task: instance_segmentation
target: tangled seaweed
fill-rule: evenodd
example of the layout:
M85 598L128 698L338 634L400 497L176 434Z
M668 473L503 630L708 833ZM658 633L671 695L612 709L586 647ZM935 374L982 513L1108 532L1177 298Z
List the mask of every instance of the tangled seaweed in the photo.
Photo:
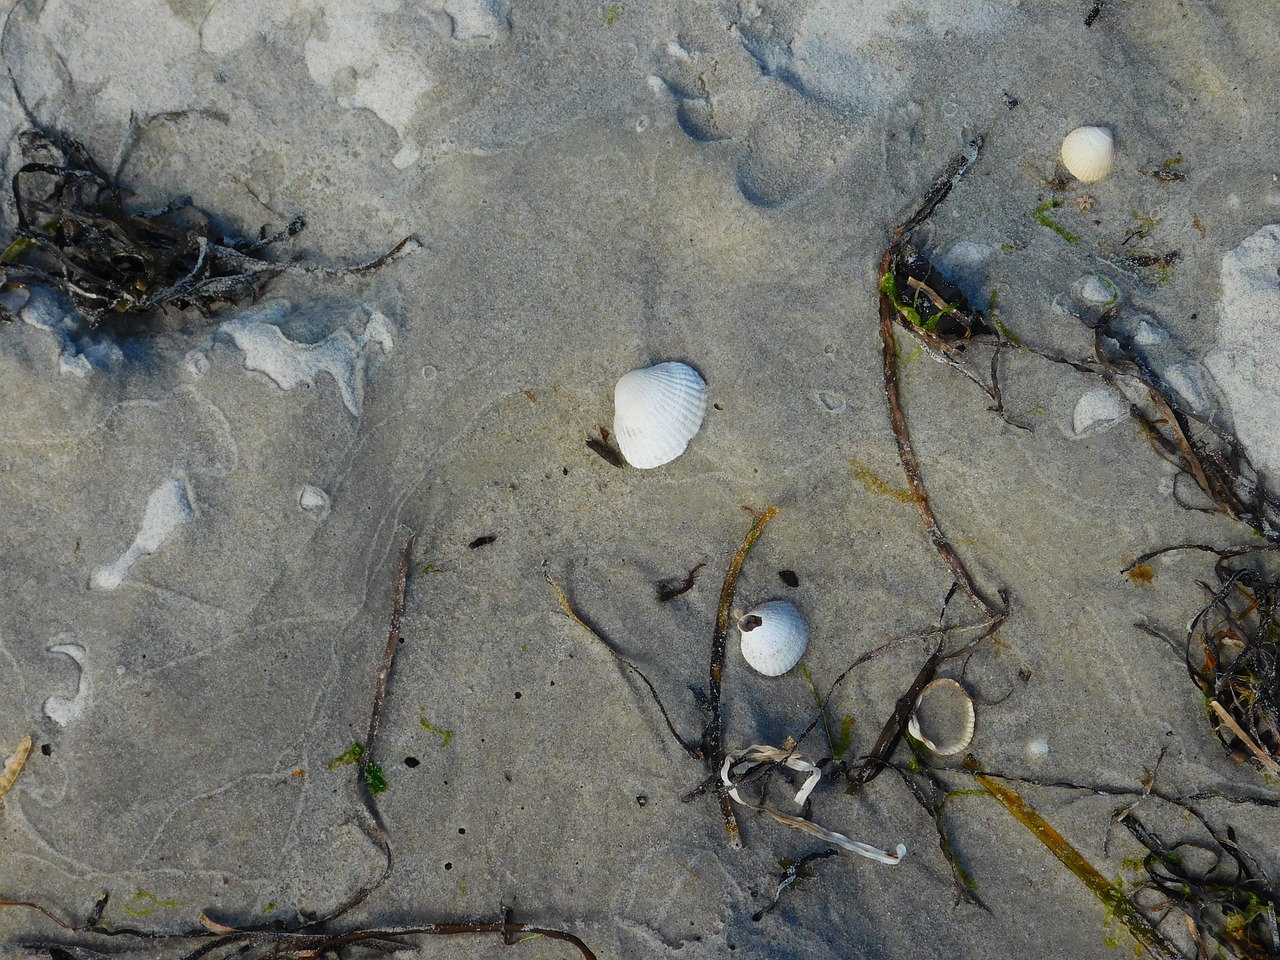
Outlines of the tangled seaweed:
M1274 960L1280 956L1280 925L1276 922L1280 896L1256 859L1241 846L1232 827L1219 832L1202 815L1186 804L1179 804L1201 822L1205 837L1167 842L1129 810L1117 819L1148 850L1141 862L1145 879L1134 894L1153 893L1162 920L1175 912L1181 916L1200 956L1209 956L1210 942L1244 960Z
M214 234L207 216L185 196L156 211L132 211L125 205L126 192L77 139L36 127L19 135L25 161L11 181L18 222L14 238L0 256L0 282L11 297L0 297L0 319L14 320L13 309L4 300L26 301L20 294L33 282L54 288L69 298L92 327L108 326L118 334L127 330L122 321L170 306L195 309L206 317L221 307L256 299L268 282L283 273L338 275L368 272L417 247L411 235L371 261L347 267L325 267L267 260L262 256L267 247L298 234L305 226L305 218L297 215L284 229L252 241Z
M1255 470L1238 438L1209 419L1188 410L1147 361L1131 337L1119 328L1120 306L1113 306L1090 324L1094 335L1095 371L1111 386L1122 376L1138 381L1146 393L1146 404L1130 403L1130 414L1158 454L1196 484L1203 497L1198 504L1175 487L1179 502L1186 508L1207 512L1220 512L1247 524L1255 533L1273 543L1280 543L1280 501Z
M1175 544L1144 553L1124 570L1131 575L1156 556L1175 551L1196 550L1214 554L1216 585L1203 585L1210 598L1189 624L1181 651L1190 677L1203 696L1213 731L1237 762L1249 761L1273 774L1280 774L1280 689L1276 668L1280 659L1280 577L1274 560L1280 547L1280 501L1258 474L1236 436L1186 409L1143 358L1130 339L1116 328L1116 308L1110 309L1094 324L1095 352L1103 376L1109 380L1121 375L1136 378L1146 389L1147 405L1131 404L1130 412L1158 454L1179 469L1178 478L1190 478L1198 489L1197 503L1175 482L1175 496L1186 509L1222 513L1247 525L1262 542L1224 548L1200 544ZM1139 624L1147 632L1162 636L1150 626Z
M1234 761L1251 763L1271 774L1280 774L1280 610L1280 580L1268 567L1280 544L1272 544L1225 549L1198 544L1179 544L1142 554L1128 569L1134 569L1158 555L1179 550L1197 550L1215 553L1216 588L1202 583L1211 598L1190 622L1184 642L1179 644L1145 623L1138 627L1181 650L1188 673L1203 695L1211 727Z

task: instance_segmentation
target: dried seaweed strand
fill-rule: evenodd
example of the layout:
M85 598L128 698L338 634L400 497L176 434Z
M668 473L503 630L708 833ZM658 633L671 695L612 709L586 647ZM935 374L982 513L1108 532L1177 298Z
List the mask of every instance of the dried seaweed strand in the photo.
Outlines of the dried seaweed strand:
M1143 355L1131 336L1116 327L1117 305L1092 322L1096 371L1110 384L1118 376L1134 377L1146 390L1154 413L1148 414L1132 403L1129 412L1158 453L1193 479L1217 510L1249 524L1255 531L1272 541L1280 540L1280 499L1271 494L1256 474L1239 439L1200 416L1184 409ZM1108 354L1119 353L1119 359L1112 359Z
M755 522L732 559L725 574L718 610L710 660L708 699L710 718L704 732L703 750L709 770L716 774L723 765L725 756L723 740L722 686L731 609L741 568L751 548L769 522L778 512L777 507L769 507L756 517ZM721 782L717 781L716 788L730 849L740 849L742 845L741 837L729 792Z
M413 947L402 938L429 935L453 936L475 934L500 934L507 946L518 942L516 937L542 936L572 944L585 960L596 960L595 955L579 937L564 931L511 921L505 917L496 921L468 921L356 930L335 934L302 934L288 931L242 930L209 921L211 927L224 934L213 949L235 943L252 943L272 946L269 956L284 956L308 960L329 955L339 956L342 948L355 945L391 952ZM210 952L211 943L183 959L196 960Z
M663 718L671 734L683 749L694 759L699 761L703 760L703 750L685 740L674 726L654 686L643 672L598 631L587 623L573 608L562 589L544 569L544 577L556 594L562 607L573 622L586 631L623 665L637 675L649 691Z
M45 907L35 902L27 901L0 899L0 908L7 907L15 907L29 909L39 912L63 929L70 931L77 931L81 929L64 920Z
M360 759L360 782L364 783L368 764L371 760L380 726L382 712L393 661L399 645L404 612L407 581L415 538L411 531L403 547L394 588L394 595L387 642L377 682L365 743L365 750ZM371 811L375 818L380 819L375 809ZM371 796L366 798L369 805L373 802Z
M405 938L434 935L445 936L499 934L508 946L537 935L574 945L584 960L596 960L596 955L579 937L566 931L512 921L505 915L495 921L462 921L313 933L274 929L241 928L225 924L200 914L204 929L175 933L155 933L125 928L101 926L100 919L108 898L104 895L96 904L87 921L80 925L67 923L43 906L33 902L0 900L0 907L16 907L36 910L65 930L73 933L177 943L203 940L200 946L181 955L180 960L199 960L226 948L235 948L227 956L246 956L258 960L286 957L298 960L316 960L325 956L341 957L343 948L356 945L384 953L393 953L414 948L414 944ZM80 960L103 958L105 954L77 945L49 942L37 945L48 949L55 958L63 955Z
M696 583L700 572L706 566L705 562L700 562L691 569L685 578L681 579L674 578L664 579L657 584L656 597L659 603L665 603L690 591Z
M895 330L899 323L898 313L885 286L885 279L893 277L897 259L909 233L926 220L946 197L978 156L982 143L980 138L972 142L970 150L956 156L943 174L935 181L921 206L895 230L881 260L878 287L879 291L880 331L882 342L882 370L885 394L899 457L907 482L931 543L963 591L986 618L996 619L1001 610L991 602L975 584L965 565L940 526L930 504L920 464L915 454L905 414L901 402L898 371L899 359Z
M837 688L859 667L909 643L931 641L936 645L956 633L978 630L978 634L944 657L946 659L966 653L977 643L991 635L1003 622L1003 617L997 620L964 625L940 626L920 633L904 635L890 640L857 657L829 686L825 697L819 697L815 689L815 698L819 703L819 710L807 726L794 741L797 747L821 724L825 722L825 706L829 703ZM845 766L840 763L833 775L833 779L842 775ZM896 722L896 710L889 723ZM888 758L887 754L879 758L885 762Z
M1224 707L1216 700L1210 700L1208 705L1219 718L1245 746L1259 763L1271 773L1280 775L1280 765L1253 737L1249 735Z
M932 680L935 672L942 659L942 649L940 644L926 661L907 690L899 697L890 716L866 759L859 766L845 792L850 795L856 795L864 785L877 777L885 767L902 738L915 703L921 690Z
M972 772L976 780L1043 844L1061 862L1079 878L1104 905L1110 913L1122 922L1137 942L1153 956L1165 960L1178 960L1179 950L1149 922L1130 898L1101 874L1018 793L983 771L981 765L971 756L965 759L965 767Z
M856 770L846 793L852 795L877 776L888 764L901 741L920 691L931 681L938 666L942 661L965 655L977 644L994 633L1008 616L1008 596L1002 591L999 596L1004 610L980 625L982 629L978 635L950 652L943 653L945 638L951 630L960 629L940 627L932 633L940 638L934 651L926 661L909 687L898 699L870 752Z
M828 848L808 854L799 860L787 866L775 889L771 903L755 913L752 917L753 922L759 922L763 917L776 908L783 893L797 882L801 877L802 871L812 863L840 855L837 849Z
M938 839L939 848L951 871L956 905L965 902L978 907L990 913L990 909L977 894L974 880L960 863L953 843L943 821L943 813L948 802L957 792L947 790L934 773L926 767L922 767L919 774L907 771L892 763L891 768L899 775L915 799L932 819Z
M382 874L374 881L355 892L351 898L329 913L303 926L309 927L331 920L346 913L364 901L390 877L393 867L393 860L390 841L369 782L374 751L393 660L400 641L400 634L405 605L406 586L415 534L410 531L403 548L395 584L388 638L376 685L364 747L359 759L357 779L357 792L370 823L365 832L383 853L384 863Z

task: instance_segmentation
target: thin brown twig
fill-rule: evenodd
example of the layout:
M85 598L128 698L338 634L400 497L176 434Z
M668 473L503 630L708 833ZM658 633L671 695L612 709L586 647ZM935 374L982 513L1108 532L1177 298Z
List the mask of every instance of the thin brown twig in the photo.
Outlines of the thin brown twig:
M380 726L382 712L394 657L400 644L400 636L405 606L407 582L415 536L411 531L403 548L396 578L388 638L376 686L363 753L360 759L360 782L364 790L365 778L372 756ZM366 793L365 800L372 816L380 823L380 819L371 795Z

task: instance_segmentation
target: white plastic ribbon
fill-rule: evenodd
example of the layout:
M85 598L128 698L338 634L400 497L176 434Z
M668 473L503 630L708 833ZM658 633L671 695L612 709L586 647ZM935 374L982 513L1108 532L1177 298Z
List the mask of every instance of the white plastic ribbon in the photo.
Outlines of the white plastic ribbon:
M754 803L743 798L733 779L735 768L741 765L749 766L762 762L780 763L792 769L809 775L795 797L795 802L802 806L821 778L821 771L815 764L793 751L760 744L754 744L741 751L726 756L720 772L721 779L731 798L741 805L763 812L778 822L802 831L863 857L889 865L897 865L908 850L901 842L892 853L826 829L807 819L782 812L766 805Z

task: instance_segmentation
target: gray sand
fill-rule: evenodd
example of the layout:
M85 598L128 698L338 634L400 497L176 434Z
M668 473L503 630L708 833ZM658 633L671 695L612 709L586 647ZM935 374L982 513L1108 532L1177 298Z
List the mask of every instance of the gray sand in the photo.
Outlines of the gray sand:
M820 785L812 814L824 826L908 856L893 868L850 856L826 861L759 923L783 861L824 847L815 840L743 810L744 851L729 851L714 802L679 802L704 774L670 738L648 694L562 613L542 569L650 676L681 729L695 735L721 576L751 521L741 506L781 508L744 567L739 605L785 596L801 604L812 635L804 665L823 688L863 651L934 624L951 582L914 511L867 479L902 488L881 382L875 271L889 233L972 134L987 134L984 154L922 234L981 303L998 287L1001 318L1023 340L1082 357L1090 347L1072 292L1086 274L1104 275L1166 338L1151 347L1158 367L1199 385L1206 413L1231 417L1200 362L1216 346L1222 258L1280 213L1277 21L1249 1L1108 3L1090 29L1084 0L621 4L281 0L268 14L241 0L50 0L13 9L0 51L36 115L112 162L135 115L188 111L144 126L120 176L143 208L183 194L244 235L306 213L309 227L275 255L333 264L368 259L413 232L423 249L366 278L277 280L263 303L214 318L178 314L124 346L57 333L66 306L36 295L25 320L0 330L1 754L30 733L38 747L1 810L0 898L37 899L70 920L110 890L109 922L165 932L196 927L200 912L245 925L327 912L379 874L382 858L361 831L353 768L326 769L366 728L405 530L418 532L403 632L377 752L391 786L379 799L396 859L391 880L342 922L371 925L499 915L575 931L602 957L1113 957L1132 944L1080 882L990 798L955 799L946 822L989 910L957 906L931 822L892 772L854 798ZM1135 789L1167 746L1159 782L1168 792L1269 790L1262 774L1225 758L1178 656L1132 626L1142 620L1178 635L1198 606L1207 559L1174 554L1139 588L1119 572L1139 552L1176 541L1243 542L1241 525L1177 507L1169 468L1127 420L1109 423L1093 379L1016 356L1003 371L1011 427L972 384L904 345L904 399L937 513L985 590L1009 589L1014 613L962 675L979 702L974 753L992 770ZM615 470L583 445L612 415L612 384L627 370L668 358L691 361L709 381L714 407L685 455L654 471ZM732 644L726 672L726 740L734 748L800 734L814 713L800 670L772 680L750 674ZM1082 791L1023 787L1045 816L1110 878L1140 850L1110 818L1123 801ZM855 672L830 703L864 753L930 649L913 642ZM1048 186L1063 135L1086 122L1116 131L1117 168L1104 182L1055 195ZM1158 220L1147 245L1183 256L1161 283L1110 258L1138 214ZM1274 868L1280 822L1256 808L1207 804ZM431 956L569 956L566 945L430 941ZM59 932L32 912L5 910L0 925L9 945ZM692 591L660 607L653 583L708 564ZM1246 355L1236 395L1275 404L1274 378L1250 380ZM1035 221L1035 208L1053 197L1076 245ZM7 89L0 97L8 144L26 123ZM1163 184L1148 174L1180 154L1185 181Z

